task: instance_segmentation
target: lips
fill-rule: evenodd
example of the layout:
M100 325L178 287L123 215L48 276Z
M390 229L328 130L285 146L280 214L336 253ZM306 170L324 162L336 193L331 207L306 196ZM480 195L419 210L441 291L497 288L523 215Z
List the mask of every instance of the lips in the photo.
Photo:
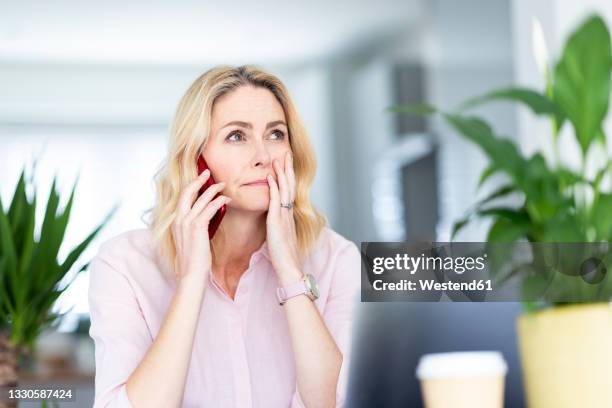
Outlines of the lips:
M243 184L246 185L267 185L268 183L266 179L258 179L260 180L256 180Z

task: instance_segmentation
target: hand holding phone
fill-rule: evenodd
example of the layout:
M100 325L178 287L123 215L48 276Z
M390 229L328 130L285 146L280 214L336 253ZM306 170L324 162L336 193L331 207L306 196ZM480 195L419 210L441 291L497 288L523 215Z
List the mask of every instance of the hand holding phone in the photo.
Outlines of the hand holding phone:
M212 239L218 228L225 214L226 210L226 204L223 204L210 221L208 230L209 234L209 239ZM200 189L196 198L196 200L203 194L205 190L211 186L216 183L211 172L211 175ZM204 171L209 168L205 160L201 154L199 155L197 164L198 170L198 176ZM220 195L218 192L213 198L214 199Z
M215 183L211 176L210 171L203 174L206 169L205 163L200 163L200 174L182 190L176 209L176 215L172 227L172 233L176 250L176 255L174 265L174 272L178 281L188 280L187 286L205 284L211 272L212 262L211 239L218 227L225 209L225 204L230 202L231 198L221 194L226 183ZM199 192L198 198L194 200L194 195Z

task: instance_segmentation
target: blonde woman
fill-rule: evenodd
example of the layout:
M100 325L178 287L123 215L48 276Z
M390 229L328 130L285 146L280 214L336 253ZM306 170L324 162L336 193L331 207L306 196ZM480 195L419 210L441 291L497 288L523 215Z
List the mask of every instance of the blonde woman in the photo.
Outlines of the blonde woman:
M148 228L128 231L104 243L91 264L89 295L91 318L90 336L96 341L95 407L328 407L344 405L348 375L351 326L359 283L360 254L355 244L331 230L309 201L309 189L315 173L315 158L306 133L286 89L278 78L253 66L230 67L222 66L211 69L195 80L181 100L172 125L167 160L156 176L157 197ZM225 203L226 213L212 240L208 235L209 221ZM196 164L201 154L211 169L198 176ZM197 192L211 175L216 182L199 197Z

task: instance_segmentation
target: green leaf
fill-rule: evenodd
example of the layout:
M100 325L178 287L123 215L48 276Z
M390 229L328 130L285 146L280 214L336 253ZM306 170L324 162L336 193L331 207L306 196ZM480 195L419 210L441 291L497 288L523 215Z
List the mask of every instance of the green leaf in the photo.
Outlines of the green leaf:
M53 227L53 223L59 204L59 195L56 190L56 179L54 176L50 190L49 195L47 202L46 209L43 221L41 232L41 236L49 235L49 234Z
M477 189L480 189L486 180L490 178L495 173L500 170L496 165L490 164L485 169L481 174L477 185Z
M597 233L597 240L610 241L612 242L612 193L601 193L596 201L592 210L592 220L591 224L594 225Z
M468 216L454 223L452 229L451 236L451 240L452 242L455 238L457 233L462 229L468 224L470 220L470 216Z
M9 221L4 211L2 202L0 197L0 258L4 259L4 267L5 279L7 279L10 285L10 288L14 291L18 289L17 278L17 256Z
M506 184L508 185L503 185L498 188L477 203L477 207L480 207L496 199L504 197L516 192L516 187L512 184Z
M506 139L496 137L491 128L486 122L481 119L474 117L465 117L454 114L443 114L448 123L464 136L479 146L488 157L490 161L490 165L507 173L518 188L523 184L524 177L523 173L525 162L515 145L510 141Z
M70 214L72 206L77 183L75 183L73 187L68 201L62 214L57 217L54 221L52 229L53 233L53 238L49 240L49 254L51 255L55 254L57 256L64 237Z
M58 252L64 236L64 229L61 224L61 216L57 217L60 198L56 188L56 179L54 177L49 196L41 230L39 243L35 247L33 261L28 271L29 280L31 283L27 286L24 281L23 289L25 293L32 292L48 291L53 287L54 281L58 280L59 271L57 258ZM67 204L70 206L71 202Z
M23 228L23 232L24 238L19 259L19 272L20 276L23 276L25 272L29 267L31 263L33 251L35 246L34 237L36 206L36 196L34 195L32 203L27 205L26 222Z
M2 323L6 323L8 316L14 313L13 302L14 301L10 294L7 284L8 277L7 276L6 258L0 258L0 307L3 311L4 314L2 319Z
M19 232L19 228L22 223L22 214L24 210L24 207L27 203L25 188L25 167L21 174L14 193L13 198L11 203L7 214L8 218L11 223L12 234L17 237ZM19 241L20 236L14 241Z
M599 128L595 137L596 140L600 141L603 146L606 146L607 140L607 138L604 130L602 129L604 128Z
M500 217L494 222L488 233L486 241L489 242L514 242L522 238L526 238L529 231L529 224L523 222L521 223L516 223L506 218L502 218Z
M603 121L608 111L610 88L610 74L612 67L611 45L609 32L603 19L598 16L592 16L571 35L555 68L553 90L554 100L560 107L574 127L578 141L584 157L593 140L600 136Z
M515 87L501 89L492 91L484 95L470 99L462 104L459 109L464 110L470 109L493 101L504 101L519 102L530 108L533 113L537 115L549 115L554 116L560 126L563 121L563 114L552 100L545 95L531 89Z
M504 185L497 189L481 200L475 205L473 209L469 211L467 216L454 223L451 233L451 240L454 240L458 232L466 226L471 220L472 216L476 213L482 216L492 215L496 215L498 211L502 212L507 211L516 211L514 210L505 208L501 209L500 208L487 210L482 208L482 206L489 203L494 200L508 195L516 191L515 187L512 185Z
M562 187L564 188L578 184L591 184L589 180L585 179L582 175L576 173L570 169L565 167L561 166L554 170Z
M605 176L608 175L612 174L612 159L609 159L605 165L597 172L593 182L594 189L598 191L601 183Z
M55 234L56 220L56 216L60 200L58 192L56 190L56 178L54 177L47 202L47 204L40 234L40 245L38 246L38 250L43 258L47 261L50 259L55 259L57 256L57 251L52 250L57 244L57 240Z
M572 242L576 243L588 241L585 235L584 227L584 223L574 212L564 209L560 209L558 213L546 220L543 225L543 230L541 238L542 242L556 242L565 243Z
M530 221L529 216L522 210L517 210L512 208L506 207L497 207L493 208L490 208L479 210L478 213L481 216L493 216L496 218L502 218L507 220L513 223L522 224L528 224Z
M68 272L74 263L89 244L96 236L99 232L106 224L114 214L118 208L118 205L115 205L100 224L95 228L93 232L71 251L62 264L60 268L64 273Z
M567 211L574 205L571 199L564 194L562 186L560 182L561 178L550 169L541 153L536 153L524 163L522 189L525 194L525 207L531 218L535 222L540 224L555 218L559 214L563 211Z

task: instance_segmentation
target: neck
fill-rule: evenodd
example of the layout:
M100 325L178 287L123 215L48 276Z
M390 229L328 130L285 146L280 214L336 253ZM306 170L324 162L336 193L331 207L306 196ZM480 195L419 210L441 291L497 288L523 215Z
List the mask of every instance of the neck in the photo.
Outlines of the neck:
M213 268L222 273L237 267L241 267L248 263L253 253L260 248L266 238L266 213L256 213L251 211L233 210L228 207L226 213L220 226L216 233L212 243L214 250Z

